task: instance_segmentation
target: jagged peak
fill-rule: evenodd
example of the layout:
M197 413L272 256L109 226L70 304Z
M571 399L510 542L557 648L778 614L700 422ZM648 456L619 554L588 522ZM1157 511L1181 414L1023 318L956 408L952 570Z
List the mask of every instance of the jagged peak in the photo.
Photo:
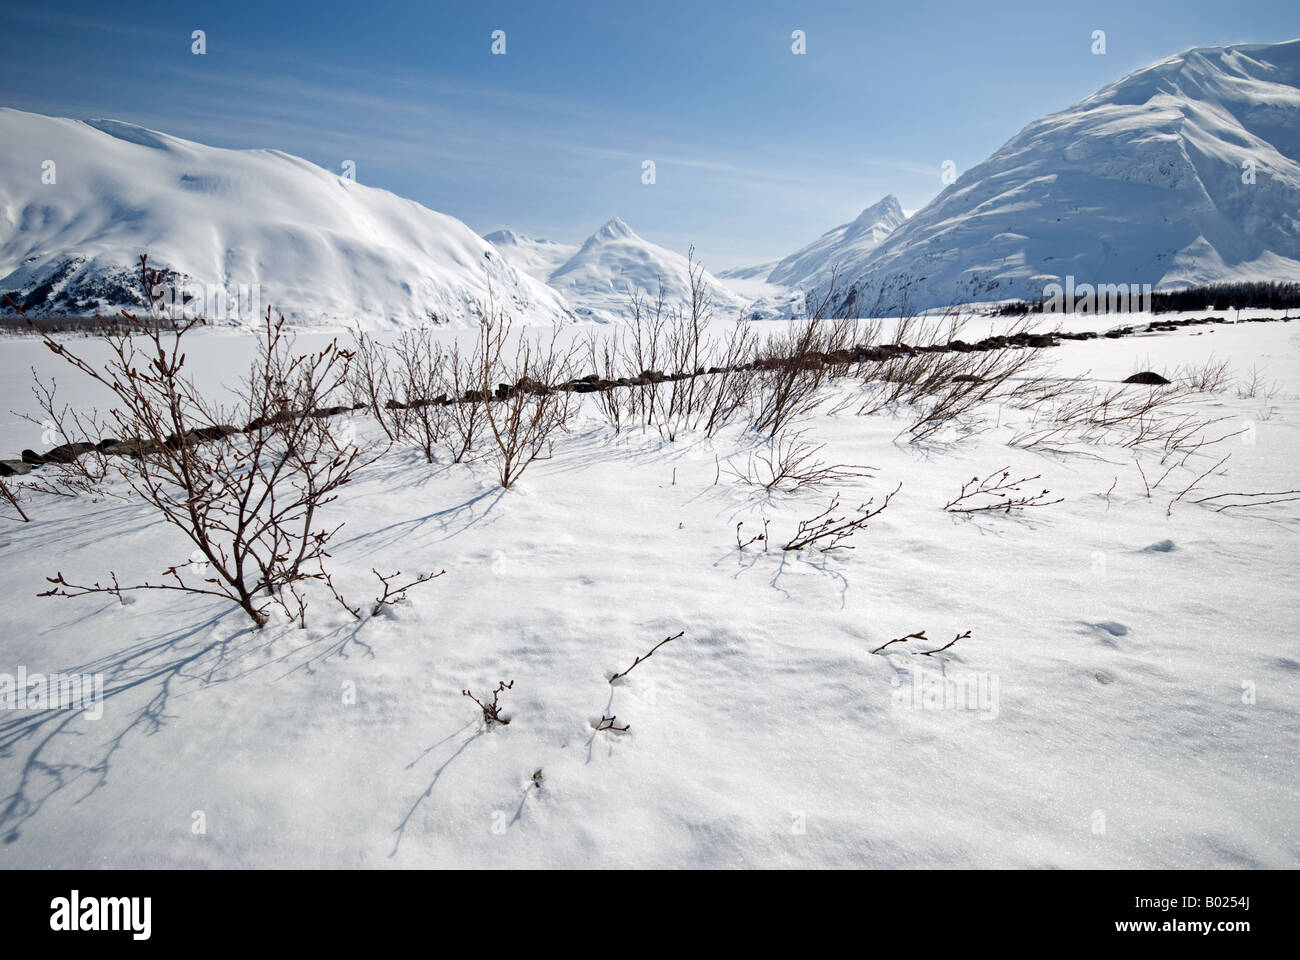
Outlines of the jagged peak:
M614 216L607 221L592 235L592 239L606 240L631 238L637 236L621 217Z
M905 219L900 201L892 194L888 194L875 204L868 207L856 218L855 223L859 224L870 225L882 222L891 222L895 225Z

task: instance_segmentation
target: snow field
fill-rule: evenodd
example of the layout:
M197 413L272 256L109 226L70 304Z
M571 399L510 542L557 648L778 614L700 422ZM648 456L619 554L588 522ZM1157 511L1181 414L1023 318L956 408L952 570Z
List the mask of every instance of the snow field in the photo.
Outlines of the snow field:
M104 718L13 712L0 720L0 864L11 866L446 866L1295 867L1299 862L1295 744L1300 728L1300 656L1295 637L1296 504L1217 512L1169 498L1227 452L1226 474L1203 480L1204 492L1296 488L1300 332L1287 323L1194 328L1120 341L1069 342L1048 352L1061 376L1086 372L1106 386L1132 372L1228 358L1239 375L1257 364L1280 389L1270 401L1224 393L1191 395L1193 410L1250 432L1209 449L1147 498L1130 452L1110 445L1054 454L1008 447L1027 411L989 410L985 429L921 446L897 440L906 412L827 414L850 381L800 423L828 462L870 465L872 476L833 487L770 495L717 471L719 460L742 466L760 440L739 422L712 439L611 431L588 404L550 460L533 464L515 489L500 491L488 464L426 465L416 450L396 448L361 473L329 511L347 523L332 549L339 588L355 601L375 593L371 570L448 570L401 605L361 624L316 599L306 632L283 622L255 632L240 612L201 598L139 593L133 601L34 599L49 574L154 576L189 550L140 506L112 499L39 501L32 524L0 524L4 630L0 667L104 673ZM1020 514L956 517L941 510L966 480L1004 467L1047 486L1065 502ZM903 482L896 499L840 552L786 554L779 546L838 491L847 508ZM26 367L59 373L56 360L17 340L5 354L5 408L26 409ZM229 379L247 343L224 334L204 338L203 377ZM485 727L465 688L484 698L501 679L508 726ZM922 629L935 647L972 630L942 655L918 656L916 641L868 651ZM767 517L773 542L736 550L735 523L755 533ZM941 677L995 699L943 703ZM612 687L607 678L679 630L686 631ZM6 447L34 446L31 423L9 422ZM594 723L613 714L627 733L595 732ZM360 437L375 437L375 424L356 416Z

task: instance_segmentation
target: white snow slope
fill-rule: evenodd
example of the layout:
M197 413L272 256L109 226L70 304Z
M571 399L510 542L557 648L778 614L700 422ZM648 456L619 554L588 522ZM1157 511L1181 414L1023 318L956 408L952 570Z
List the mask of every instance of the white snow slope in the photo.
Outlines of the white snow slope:
M578 316L602 322L626 318L629 307L629 288L635 289L653 302L662 287L666 307L674 307L690 300L688 257L642 239L622 220L615 216L590 236L576 253L549 276L548 283L560 292ZM704 280L712 296L714 311L721 316L736 316L746 307L746 301L705 271Z
M428 322L433 313L443 322L468 323L489 297L520 321L548 324L570 318L561 296L517 269L462 222L380 189L367 186L280 151L216 149L115 120L74 121L0 108L0 291L24 293L34 315L108 312L140 302L135 277L140 254L196 283L224 288L260 284L260 299L293 321L319 323L406 324ZM42 182L45 161L53 161L53 183Z
M898 199L888 194L877 203L865 209L854 221L835 227L813 242L778 262L767 277L768 282L792 287L819 288L829 287L832 276L856 275L867 255L884 241L906 219Z
M1226 418L1209 433L1238 435L1162 466L1162 450L1084 443L1040 453L1007 445L1040 412L995 408L929 444L899 440L910 410L854 415L867 385L843 379L797 424L827 463L872 464L871 475L788 493L745 485L731 474L768 449L741 420L713 438L609 428L592 399L548 458L503 493L486 462L427 465L416 450L398 446L358 474L322 519L347 523L330 549L337 586L356 602L378 592L371 570L448 571L385 615L355 621L314 593L307 630L279 621L258 632L229 604L209 598L142 592L127 606L108 598L34 599L57 570L74 580L154 578L193 547L135 499L33 496L31 524L0 518L0 674L74 672L104 676L102 716L55 710L0 710L0 867L859 867L1290 868L1300 867L1300 596L1291 583L1300 555L1300 502L1218 512L1194 500L1221 492L1295 490L1300 441L1300 342L1295 323L1239 324L1127 339L1067 343L1047 353L1056 370L1109 389L1137 367L1166 372L1217 357L1281 390L1178 391L1189 414ZM837 489L844 510L903 485L889 507L841 552L782 552L798 522L822 512ZM942 509L966 481L1006 467L1065 501L1022 513L955 516ZM0 410L30 411L29 365L73 388L60 359L27 338L0 350ZM252 351L251 337L203 333L204 373L235 381ZM508 726L487 727L463 688L483 698L502 679ZM4 415L0 451L39 445L41 427ZM678 631L686 631L612 686L608 678ZM735 532L761 533L766 518L773 542L737 550ZM933 641L871 650L920 629ZM916 655L970 629L972 635L933 657ZM375 422L356 415L357 437L374 439ZM976 340L995 325L976 321L965 338ZM593 728L610 715L626 733Z
M1192 49L1134 73L1069 108L1032 123L990 157L969 170L877 247L852 275L841 276L841 304L862 313L897 310L905 289L909 306L924 308L952 303L1041 296L1045 284L1073 275L1079 283L1149 283L1165 287L1233 279L1300 280L1300 39L1287 42Z
M500 250L514 265L535 279L545 283L552 273L576 254L580 249L578 245L524 236L507 229L502 229L486 235L484 239Z

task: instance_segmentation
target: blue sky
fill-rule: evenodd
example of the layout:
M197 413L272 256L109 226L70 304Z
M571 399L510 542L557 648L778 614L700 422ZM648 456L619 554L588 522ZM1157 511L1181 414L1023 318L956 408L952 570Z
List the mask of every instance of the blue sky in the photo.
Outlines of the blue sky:
M171 3L8 5L0 38L0 104L61 116L117 118L219 146L280 148L337 171L350 159L360 179L458 217L480 232L505 228L577 243L612 215L620 215L646 238L682 250L693 243L711 270L781 257L891 192L909 209L919 208L939 191L941 165L950 159L960 171L984 158L1030 121L1079 99L1138 67L1192 46L1300 37L1300 6L1292 0L1213 2L802 2L420 2ZM506 54L492 55L492 31L505 30ZM206 55L190 52L195 29L206 31ZM1093 30L1106 31L1106 54L1091 53ZM806 33L806 55L793 54L791 33ZM655 161L656 184L642 184L642 163Z

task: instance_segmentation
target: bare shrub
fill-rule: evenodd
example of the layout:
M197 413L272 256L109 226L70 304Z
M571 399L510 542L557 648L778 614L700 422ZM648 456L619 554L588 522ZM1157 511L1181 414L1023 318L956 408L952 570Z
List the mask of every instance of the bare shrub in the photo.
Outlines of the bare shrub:
M1082 388L1064 393L1035 409L1031 422L1017 432L1008 443L1025 449L1042 448L1060 449L1070 444L1112 444L1131 449L1155 449L1162 453L1162 463L1171 457L1196 451L1235 436L1241 431L1211 437L1211 429L1229 418L1206 418L1187 408L1189 398L1170 387L1146 387L1122 385L1112 388Z
M33 368L33 391L39 412L35 415L19 414L21 418L41 428L43 441L54 444L52 449L41 451L43 461L39 475L31 478L25 485L27 492L46 496L69 497L85 495L94 499L111 494L104 483L110 472L109 459L101 450L107 432L97 412L82 413L57 400L57 382L56 378L42 379Z
M1267 402L1271 401L1281 392L1281 385L1276 381L1265 381L1262 377L1262 373L1257 364L1252 366L1249 376L1238 378L1236 389L1237 397L1243 399L1261 399Z
M1219 360L1212 356L1200 364L1189 364L1181 366L1174 372L1174 382L1191 390L1201 392L1218 392L1226 388L1233 379L1230 362L1226 360Z
M960 493L945 505L944 510L951 513L968 514L983 512L999 512L1008 514L1013 511L1056 504L1064 499L1046 500L1051 491L1046 489L1034 494L1026 494L1021 491L1021 485L1041 479L1041 475L1012 479L1009 470L1005 468L1000 471L995 471L983 478L975 477L963 484Z
M953 362L942 364L948 374L947 381L924 407L917 418L907 429L910 443L928 439L947 427L971 418L985 406L1013 395L1018 386L1012 382L1022 377L1039 362L1036 351L1030 348L1007 347L976 353L953 353Z
M752 327L743 322L737 322L730 329L725 340L719 345L715 345L709 377L709 390L701 399L700 405L704 415L703 428L707 436L711 437L737 414L748 406L755 384L754 362L758 346L758 338Z
M483 413L495 443L494 457L501 486L508 490L535 460L549 458L555 435L564 430L577 405L571 392L556 388L571 376L573 352L558 348L556 334L552 333L549 343L520 336L512 358L506 359L505 351L512 324L501 314L490 311L484 316L479 343ZM492 388L494 381L499 384L494 398Z
M479 439L486 423L485 408L484 383L491 380L491 374L483 368L483 354L478 349L463 354L458 343L454 341L444 355L444 385L450 401L441 413L445 416L442 440L453 463L459 463L474 455L475 445Z
M375 599L371 609L371 616L377 616L385 607L394 606L406 600L408 591L417 586L421 585L444 575L446 571L442 570L436 573L420 574L404 584L397 586L394 582L400 574L400 570L388 575L380 574L377 569L372 568L372 572L380 581L382 585L382 593Z
M629 318L622 335L598 349L594 345L589 349L597 371L604 379L626 383L626 393L600 401L607 420L617 427L623 421L639 423L643 428L654 426L662 438L673 443L682 431L703 430L710 437L746 405L750 394L757 337L746 324L736 323L721 342L707 332L713 314L712 295L705 281L703 267L694 260L693 250L688 260L689 294L684 304L666 305L662 285L654 300L648 300L637 289L629 288Z
M868 390L858 415L870 415L897 405L912 404L938 392L962 371L962 354L940 349L956 339L962 327L962 320L954 311L937 318L928 318L906 315L900 317L888 355L882 359L868 361L859 367L858 375Z
M901 488L902 483L886 496L881 504L873 509L871 499L860 505L852 513L836 517L835 513L839 507L839 494L835 495L827 509L817 516L799 523L796 533L782 549L786 551L794 551L814 547L823 552L839 549L854 549L853 545L844 542L867 526L868 522L888 508L892 499Z
M390 404L401 408L401 418L394 420L395 432L401 437L418 444L428 463L434 463L434 451L446 434L448 417L445 412L445 395L443 391L446 361L440 345L434 341L429 327L422 328L404 331L394 346L391 382L395 396Z
M1077 396L1089 389L1087 375L1082 374L1071 377L1061 377L1044 374L1037 374L1022 379L1005 395L1005 403L1010 407L1016 409L1034 409L1059 402L1066 398Z
M621 340L619 328L615 327L612 331L594 330L589 333L585 342L587 359L593 372L603 381L614 382L623 377L620 363L621 351ZM617 434L622 430L626 402L622 393L614 388L596 391L594 399L599 412Z
M693 248L688 254L689 302L677 305L671 312L663 329L665 336L663 361L672 375L654 395L659 407L655 423L665 439L673 442L680 431L693 429L698 425L705 406L705 394L711 387L711 380L700 376L705 373L710 351L706 330L712 315L712 297L703 280L703 266L695 261Z
M874 649L868 652L874 655L878 655L894 644L908 642L914 639L918 639L923 640L927 639L925 631L924 630L901 637L892 639Z
M924 651L912 651L920 656L933 656L949 649L962 639L969 639L972 634L972 630L968 630L955 636L953 640L938 648Z
M918 408L905 432L911 442L925 441L951 425L978 423L977 413L990 403L1023 401L1029 390L1050 391L1046 378L1034 373L1042 361L1037 348L1021 346L1018 338L1028 331L1028 320L1020 320L1002 333L1002 342L976 349L958 339L965 323L954 308L938 318L905 317L900 320L897 339L884 358L869 361L861 366L859 376L866 386L866 397L857 411L862 416L901 406Z
M388 440L392 443L404 434L406 412L404 408L391 403L395 391L391 367L390 349L358 326L352 329L352 346L347 379L347 394L352 406L364 407L379 424Z
M281 320L273 321L268 308L257 357L239 393L236 410L224 413L202 398L186 370L185 335L200 321L159 316L156 308L149 320L124 313L125 324L102 332L111 358L98 366L45 335L45 345L81 373L112 392L116 403L106 419L123 452L113 457L113 466L130 489L195 546L189 562L167 567L159 581L123 586L112 573L108 584L75 585L58 572L45 596L78 596L101 593L121 598L126 591L155 589L215 596L234 601L259 627L265 625L271 605L305 625L307 602L300 589L309 581L320 581L338 598L325 566L330 541L340 527L321 524L321 513L351 476L361 457L359 449L341 446L331 431L329 417L311 415L344 390L351 354L333 342L313 354L294 355ZM141 257L142 282L147 292L156 290L158 276ZM242 432L228 425L237 411L248 425Z
M771 335L760 349L756 365L759 370L755 390L753 428L773 438L796 419L812 411L821 401L820 391L829 382L831 370L822 360L830 343L830 339L840 328L830 325L824 328L822 318L815 316L792 322L788 333Z
M1171 517L1173 506L1178 503L1212 473L1224 465L1230 459L1231 453L1223 457L1212 466L1197 476L1170 501L1167 507L1166 515Z
M736 528L736 541L738 550L742 550L755 543L762 543L764 551L766 554L769 541L768 530L770 521L765 518L763 520L763 533L754 535L747 540L741 540L741 530L744 524L743 521L738 522Z
M477 704L481 711L486 725L490 727L493 723L507 725L512 721L500 713L504 706L499 703L499 695L506 690L512 689L514 684L513 680L508 683L501 680L492 693L492 701L486 704L473 695L469 689L462 690L462 695L471 699Z
M627 393L627 417L644 428L655 424L659 407L658 396L663 375L661 354L663 350L665 315L664 294L661 286L655 301L650 302L636 289L629 287L628 294L630 315L620 345L622 363L632 381Z
M825 444L815 444L807 440L803 431L784 431L769 440L766 453L750 453L745 473L732 469L732 474L743 483L760 486L767 490L782 488L793 491L803 487L837 483L852 479L873 477L870 467L839 464L828 464L816 457Z

